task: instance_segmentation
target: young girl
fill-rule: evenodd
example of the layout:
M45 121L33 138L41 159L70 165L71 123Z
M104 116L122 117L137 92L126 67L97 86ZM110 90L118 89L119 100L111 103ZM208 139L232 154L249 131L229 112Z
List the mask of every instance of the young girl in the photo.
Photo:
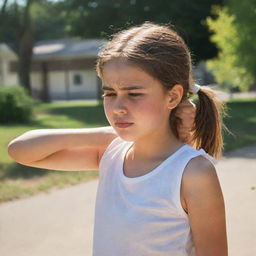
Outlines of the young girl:
M88 129L74 129L36 130L25 133L11 142L8 149L11 157L21 164L48 169L62 170L99 169L99 184L96 201L93 252L93 256L183 256L187 255L208 256L227 256L227 246L224 203L219 181L213 163L214 157L220 156L222 146L220 104L218 105L212 90L194 84L191 71L191 59L189 51L183 40L171 28L150 23L146 23L118 33L114 37L100 53L97 64L97 72L103 83L104 110L111 127ZM178 105L188 99L191 91L198 94L198 104L195 119L195 125L191 145L185 144L180 139L184 134L178 118L176 117Z

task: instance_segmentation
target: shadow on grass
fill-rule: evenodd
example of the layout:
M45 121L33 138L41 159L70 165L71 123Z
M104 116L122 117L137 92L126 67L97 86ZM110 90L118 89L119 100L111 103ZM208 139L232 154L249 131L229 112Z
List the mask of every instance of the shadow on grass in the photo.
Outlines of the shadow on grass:
M255 132L256 128L256 117L255 112L256 106L256 102L255 100L248 101L236 101L227 103L228 111L228 116L223 119L225 124L232 134L226 132L224 133L225 151L227 153L232 150L256 143L256 136ZM251 158L249 153L247 158Z
M28 123L11 123L0 125L3 126L9 126L7 127L14 126L22 126L29 125L30 127L51 128L51 126L52 125L48 125L43 121L41 120L36 118L37 114L40 114L45 113L53 116L54 118L54 115L66 116L69 118L83 123L88 127L108 126L109 124L105 116L103 107L101 104L93 106L84 105L86 106L80 105L76 106L70 105L72 106L63 105L55 106L44 109L35 113L33 119Z
M102 105L97 105L99 106L83 106L57 107L47 110L47 113L55 115L66 115L73 119L83 122L89 125L100 125L104 126L109 124L108 123L105 117L104 111Z
M16 179L21 178L28 179L36 177L40 177L45 175L50 172L50 171L43 169L37 168L21 165L17 163L12 163L2 166L0 166L0 170L1 168L3 170L0 175L0 181L2 181L6 179Z
M228 113L230 116L234 116L233 115L237 117L239 116L241 117L252 116L250 117L255 116L256 102L256 100L255 99L244 101L232 101L227 103Z

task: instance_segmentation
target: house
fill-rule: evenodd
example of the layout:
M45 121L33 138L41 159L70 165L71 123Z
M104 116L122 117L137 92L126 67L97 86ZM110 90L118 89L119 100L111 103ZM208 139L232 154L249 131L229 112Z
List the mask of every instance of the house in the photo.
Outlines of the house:
M97 55L101 47L103 47L106 41L94 39L85 40L69 39L59 39L57 40L52 40L40 41L35 44L33 48L33 52L30 76L32 96L39 99L58 100L89 99L97 99L101 91L101 83L96 74L95 68ZM18 85L18 59L15 53L5 44L0 44L0 85Z
M50 40L38 42L35 45L33 49L33 59L31 67L31 75L32 95L36 98L47 98L50 100L60 100L83 99L98 99L101 84L96 74L95 68L97 55L101 47L103 47L106 41L94 39L87 40L67 39L63 39L61 40Z
M101 83L96 74L95 67L97 56L100 49L105 45L106 41L97 39L80 40L76 39L57 39L38 42L34 45L30 77L31 83L32 96L39 99L56 100L91 99L97 99L101 93ZM18 85L17 66L17 56L6 44L0 44L0 85ZM203 63L199 63L193 70L196 80L201 84L208 84L214 82L213 74L209 74Z
M13 62L17 62L17 57L15 53L5 44L1 43L3 44L0 44L0 86L17 86L18 84L18 78L17 73L13 72L11 72L11 63Z

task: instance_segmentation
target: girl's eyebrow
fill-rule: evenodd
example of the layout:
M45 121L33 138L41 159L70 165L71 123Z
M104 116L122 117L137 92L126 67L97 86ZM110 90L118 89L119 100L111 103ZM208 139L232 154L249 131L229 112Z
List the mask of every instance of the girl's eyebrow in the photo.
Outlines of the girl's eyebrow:
M130 86L126 87L121 87L120 90L132 90L141 89L145 89L145 87L139 86ZM113 91L115 90L111 87L105 86L102 87L103 90Z

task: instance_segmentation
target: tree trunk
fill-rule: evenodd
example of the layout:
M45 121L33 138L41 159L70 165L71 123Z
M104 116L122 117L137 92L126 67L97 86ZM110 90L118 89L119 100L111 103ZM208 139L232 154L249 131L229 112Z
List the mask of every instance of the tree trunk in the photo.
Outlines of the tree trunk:
M33 1L34 0L27 0L25 5L23 14L21 15L22 19L22 24L18 30L19 30L18 35L19 33L18 57L19 55L18 68L19 80L20 84L26 88L28 93L32 95L30 80L30 70L32 59L33 43L34 45L33 38L33 34L31 26L30 8ZM19 15L18 10L17 8L17 16Z
M9 0L4 0L3 4L1 8L1 14L0 12L1 16L0 16L1 18L3 14L4 16L6 8L8 1Z
M30 75L30 70L32 58L33 42L33 38L31 30L27 27L26 26L25 30L20 39L19 46L19 51L18 53L19 57L18 66L19 80L21 85L25 87L30 95L32 94L31 90Z
M47 62L43 62L42 65L42 82L43 88L41 92L41 100L44 102L50 102L49 94L48 81L48 66Z

